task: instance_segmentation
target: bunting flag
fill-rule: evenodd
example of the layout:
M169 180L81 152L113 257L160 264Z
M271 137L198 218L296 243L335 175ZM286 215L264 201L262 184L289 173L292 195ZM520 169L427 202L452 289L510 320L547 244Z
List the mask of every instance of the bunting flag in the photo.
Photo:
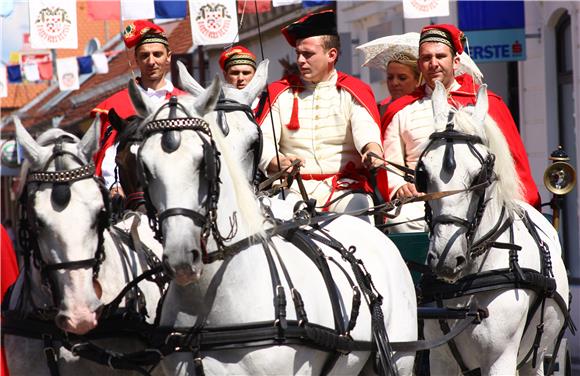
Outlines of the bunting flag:
M79 70L77 60L75 57L65 58L57 59L56 62L58 79L59 83L59 87L61 91L74 90L78 90L80 86L79 75Z
M154 2L149 0L124 0L120 2L121 8L121 16L123 20L146 19L151 19L155 18L155 11Z
M108 60L107 56L103 53L96 53L91 56L95 68L95 72L98 74L105 74L109 72Z
M22 78L21 69L20 65L11 65L7 66L7 72L8 82L11 83L18 83L22 82Z
M301 0L272 0L272 5L273 7L277 7L289 5L297 4L301 3Z
M243 14L243 13L250 14L269 12L272 7L272 0L238 0L238 13Z
M40 74L38 66L38 64L33 63L31 64L26 64L22 66L24 74L24 78L28 81L31 82L35 82L40 81Z
M187 15L187 0L121 0L121 18L125 20L139 20L155 18L185 18Z
M187 0L154 0L155 18L161 19L164 18L185 18L187 15Z
M91 56L83 56L81 57L77 57L78 68L79 70L79 74L87 74L92 73L92 60Z
M303 7L306 8L316 7L323 6L331 5L333 2L334 1L318 0L303 0L302 3Z
M36 0L28 2L30 21L30 43L32 48L41 49L64 48L70 48L74 49L78 48L77 35L77 25L76 4L76 0Z
M236 0L215 0L211 1L203 0L190 0L189 3L193 45L203 45L230 44L238 41L237 13Z
M120 20L121 16L120 0L87 0L87 11L90 18L94 20Z
M7 17L13 12L14 6L14 0L0 0L0 17Z
M42 80L52 80L53 76L53 66L52 61L48 61L44 62L38 63L38 68L41 81Z
M8 83L7 70L5 65L1 64L0 65L0 98L3 98L8 96Z
M449 16L449 0L403 0L403 8L404 18L411 19L425 18L440 17Z

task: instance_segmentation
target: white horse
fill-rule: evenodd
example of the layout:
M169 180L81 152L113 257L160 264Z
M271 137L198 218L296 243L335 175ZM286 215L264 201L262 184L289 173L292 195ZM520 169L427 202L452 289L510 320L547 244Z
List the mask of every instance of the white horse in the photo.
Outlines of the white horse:
M445 306L463 307L473 302L489 311L489 317L480 324L466 330L456 338L455 343L466 370L480 368L482 375L515 375L517 366L531 349L543 307L544 329L534 368L531 355L519 371L519 375L543 375L543 357L546 351L553 351L555 340L564 324L569 288L557 233L540 212L521 200L521 188L507 142L495 122L487 115L488 105L486 86L479 88L476 105L455 111L452 122L453 130L464 135L455 135L449 130L448 119L450 108L443 85L437 84L433 97L433 109L436 121L434 133L422 156L417 173L418 184L424 184L425 192L463 190L459 193L429 202L432 211L430 245L428 255L428 263L435 275L444 280L454 282L477 273L506 268L517 269L514 263L510 264L510 254L517 254L519 267L541 271L542 252L531 234L535 231L547 246L557 292L563 299L561 307L550 297L534 312L532 308L537 297L533 290L514 287L477 293L442 301ZM448 346L443 346L431 351L431 375L462 374ZM426 338L435 338L442 334L438 322L426 321ZM535 230L528 230L523 219L528 215ZM525 331L526 317L531 313L533 317Z
M59 330L76 335L89 334L97 325L105 304L112 302L127 284L149 267L145 253L138 253L113 238L112 232L130 232L130 227L139 225L131 218L117 224L117 231L106 227L104 220L109 214L105 206L105 194L93 174L94 170L89 163L98 145L100 123L97 118L82 140L60 129L49 129L35 141L17 119L15 119L17 140L24 150L26 161L23 167L27 212L28 216L31 260L17 281L9 303L10 311L20 317L40 317L46 320L53 318L56 334ZM11 375L50 375L42 340L4 334L7 361ZM61 340L57 335L54 339L57 366L61 374L74 375L98 375L112 371L110 367L79 358L61 346ZM129 304L147 314L146 322L154 323L160 291L156 283L144 280L139 285L139 294L132 288L133 300L127 299L128 295L120 301L120 307L129 308ZM113 334L109 337L91 341L102 349L123 352L135 352L144 348L142 341ZM137 233L142 242L152 248L157 257L161 259L162 247L154 240L146 220L133 231L134 241ZM135 374L131 372L118 371L118 374Z
M142 171L150 198L157 211L163 236L164 262L175 283L171 284L161 313L161 325L181 328L218 327L244 325L277 319L281 291L291 292L300 291L309 322L333 328L338 320L341 326L349 320L352 304L352 287L348 278L354 279L350 265L340 260L340 254L326 245L317 243L324 254L335 259L349 273L347 279L336 263L328 262L340 308L336 313L341 319L334 320L331 300L320 272L314 263L299 249L277 236L272 237L268 252L259 243L266 240L264 219L256 199L248 185L245 170L236 159L237 155L216 126L208 126L201 118L212 110L221 89L216 79L211 86L195 98L179 97L179 103L198 119L175 119L173 128L159 129L168 118L169 108L158 109L131 84L130 93L138 114L144 118L146 137L139 151ZM383 299L384 324L390 341L409 341L417 339L416 300L410 275L396 247L379 231L362 220L340 215L336 220L323 225L324 229L346 247L356 247L355 256L363 261ZM193 374L201 359L206 375L243 374L320 374L330 354L301 343L255 344L251 338L237 338L238 342L248 342L246 347L202 351L198 353L177 353L164 359L163 366L167 374ZM353 351L346 356L340 356L329 370L331 374L353 375L360 373L369 359L370 351ZM356 326L349 334L356 341L372 341L371 315L367 307L361 307ZM223 260L204 264L204 258L217 248L218 241L225 247L244 239L249 239L248 245ZM414 354L396 353L393 358L400 374L412 373ZM289 278L281 277L275 294L267 254L273 254L273 268L281 272L283 263ZM204 229L208 224L214 226L214 239L205 240ZM179 131L180 144L176 147L168 140L177 138L167 133ZM294 309L288 308L287 320L299 319ZM227 232L234 227L230 237L219 236L216 232ZM372 360L364 370L372 374ZM215 203L215 211L207 215ZM289 289L289 279L295 288Z

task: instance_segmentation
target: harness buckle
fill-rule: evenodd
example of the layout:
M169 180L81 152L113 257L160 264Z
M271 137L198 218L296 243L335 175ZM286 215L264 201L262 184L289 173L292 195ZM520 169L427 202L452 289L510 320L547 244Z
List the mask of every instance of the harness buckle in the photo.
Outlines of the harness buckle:
M55 364L58 360L58 355L53 345L53 339L51 335L49 334L42 334L42 338L44 343L43 351L46 358L47 362L55 362Z

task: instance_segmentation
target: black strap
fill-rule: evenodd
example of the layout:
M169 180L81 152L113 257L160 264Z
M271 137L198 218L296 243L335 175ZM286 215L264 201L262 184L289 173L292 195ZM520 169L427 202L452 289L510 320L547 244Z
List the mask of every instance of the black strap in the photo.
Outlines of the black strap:
M51 376L59 376L60 374L58 364L58 353L54 345L52 335L48 334L42 334L43 346L43 350L49 371Z

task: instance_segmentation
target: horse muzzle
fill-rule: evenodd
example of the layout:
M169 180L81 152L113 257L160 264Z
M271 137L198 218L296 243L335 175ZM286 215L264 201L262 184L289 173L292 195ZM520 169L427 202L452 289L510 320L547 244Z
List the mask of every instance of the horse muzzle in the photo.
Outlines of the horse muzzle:
M427 263L435 275L440 278L450 282L453 282L457 280L467 264L465 256L461 255L452 256L448 255L442 258L438 256L436 252L430 250L427 255Z
M175 263L171 262L171 258L164 255L163 258L163 265L166 273L171 278L180 286L185 286L192 283L196 283L201 277L203 270L203 264L200 250L191 250L192 259L189 262L183 261Z

